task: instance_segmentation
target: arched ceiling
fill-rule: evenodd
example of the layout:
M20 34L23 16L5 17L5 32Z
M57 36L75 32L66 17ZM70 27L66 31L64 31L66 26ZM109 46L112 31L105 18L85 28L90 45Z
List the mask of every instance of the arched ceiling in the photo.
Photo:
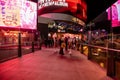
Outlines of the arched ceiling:
M66 21L76 23L82 26L85 26L85 22L81 20L80 19L67 14L59 13L45 13L47 14L40 15L38 18L38 20L42 18L40 17L45 17L46 18L55 20Z

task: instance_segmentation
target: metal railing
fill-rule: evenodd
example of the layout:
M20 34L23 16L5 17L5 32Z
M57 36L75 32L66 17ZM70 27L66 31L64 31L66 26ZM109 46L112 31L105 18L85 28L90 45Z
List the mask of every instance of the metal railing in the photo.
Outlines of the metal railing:
M114 78L114 77L118 77L116 78L120 79L120 75L119 77L120 73L120 47L116 46L119 45L120 46L119 44L112 43L108 43L108 45L106 46L99 46L91 44L88 44L83 43L79 44L83 46L80 47L86 47L85 46L89 49L84 48L80 48L82 49L79 51L83 52L84 55L85 50L84 52L85 49L89 51L87 51L88 53L87 52L88 56L88 59L96 62L101 66L105 68L107 72L107 75Z
M41 45L40 45L39 41L33 41L35 42L30 41L32 42L27 42L21 43L20 47L21 45L21 49L19 49L19 47L18 43L14 44L6 44L0 45L0 62L4 62L4 61L18 57L20 57L19 54L22 56L23 55L34 52L34 51L39 50L41 49ZM22 51L19 51L20 50Z

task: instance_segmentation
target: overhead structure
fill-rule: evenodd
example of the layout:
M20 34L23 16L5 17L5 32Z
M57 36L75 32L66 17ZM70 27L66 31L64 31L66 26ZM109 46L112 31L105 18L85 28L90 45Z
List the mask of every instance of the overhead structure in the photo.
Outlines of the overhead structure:
M67 14L57 13L47 13L42 15L41 14L38 18L38 20L42 17L49 18L55 20L67 21L76 23L82 26L85 26L85 22L81 20L80 19L73 16Z
M78 1L76 2L84 1L86 3L87 7L85 8L87 8L86 12L87 12L86 16L87 14L86 18L87 16L86 23L88 23L94 19L100 14L104 11L110 6L118 0L65 0L69 2L71 7L71 11L73 11L74 12L76 7L73 5L77 4L74 2ZM49 6L46 11L45 9L45 11L52 12L54 10L56 13L56 9L58 12L57 8L58 9L64 10L64 12L61 11L61 13L73 14L71 12L65 9L61 9L61 7L56 7L58 6L52 7ZM31 0L31 1L38 2L41 0ZM54 0L56 1L58 0ZM42 0L43 1L45 0ZM51 10L52 8L52 11Z
M62 13L74 16L80 19L85 22L87 18L87 8L85 0L73 0L75 1L71 0L38 0L38 15L41 16L42 14L51 13Z

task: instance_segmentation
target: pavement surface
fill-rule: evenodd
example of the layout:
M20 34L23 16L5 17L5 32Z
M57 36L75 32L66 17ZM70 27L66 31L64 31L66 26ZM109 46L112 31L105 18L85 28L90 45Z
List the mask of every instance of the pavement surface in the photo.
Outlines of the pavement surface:
M57 48L42 48L42 50L37 51L33 53L27 54L21 57L22 58L17 58L4 62L0 64L0 80L114 80L106 75L106 70L99 66L98 64L91 61L86 58L88 57L82 54L78 51L72 50L71 55L67 53L69 53L70 52L65 52L65 55L63 56L60 55L58 51L60 50Z

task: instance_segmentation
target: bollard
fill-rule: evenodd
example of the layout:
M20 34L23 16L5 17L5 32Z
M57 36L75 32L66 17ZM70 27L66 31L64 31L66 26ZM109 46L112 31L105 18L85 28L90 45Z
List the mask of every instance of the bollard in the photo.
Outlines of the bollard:
M21 57L22 56L21 45L21 33L18 33L18 57Z
M34 42L32 42L32 52L34 52Z
M81 44L81 54L83 54L84 53L83 48L83 44Z
M92 58L92 47L90 46L88 46L88 60L91 60Z
M39 47L40 51L42 47L42 43L40 42L39 42Z

